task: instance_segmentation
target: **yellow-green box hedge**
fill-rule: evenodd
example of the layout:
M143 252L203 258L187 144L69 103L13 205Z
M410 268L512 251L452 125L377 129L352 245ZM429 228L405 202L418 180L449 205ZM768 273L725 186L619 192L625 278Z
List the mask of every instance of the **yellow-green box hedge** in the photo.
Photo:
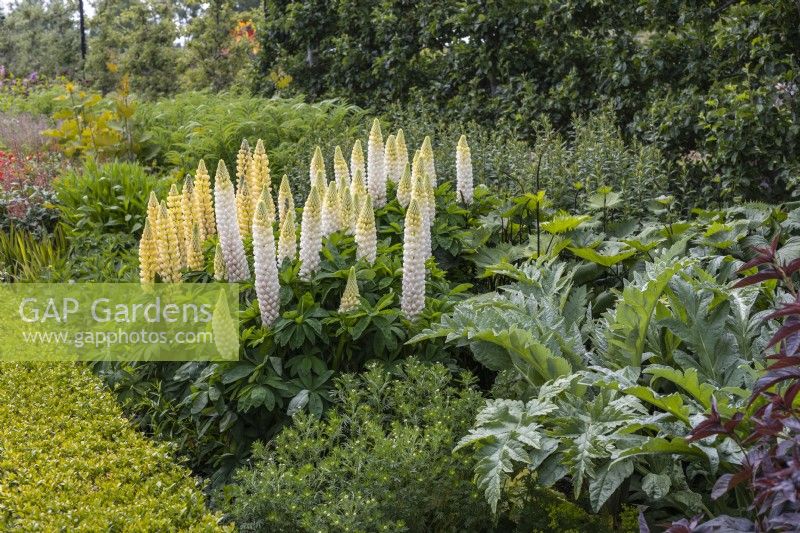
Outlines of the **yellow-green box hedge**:
M207 510L199 485L186 468L176 464L168 447L151 441L131 427L112 396L86 366L73 363L18 363L2 362L0 366L0 531L219 531L218 517Z

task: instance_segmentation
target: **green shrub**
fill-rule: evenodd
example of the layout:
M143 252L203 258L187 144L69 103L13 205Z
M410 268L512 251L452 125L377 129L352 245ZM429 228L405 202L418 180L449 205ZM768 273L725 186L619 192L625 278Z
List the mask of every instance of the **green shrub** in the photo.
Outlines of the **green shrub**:
M90 160L81 171L71 171L52 182L58 198L58 206L63 224L71 235L114 233L136 234L142 230L146 216L148 198L152 190L159 193L165 189L166 183L136 163L115 162L101 165Z
M311 531L328 530L375 531L426 530L451 531L483 529L489 522L489 510L470 480L469 465L449 453L459 433L469 426L470 419L481 402L481 395L470 387L453 383L447 369L438 365L430 367L411 361L404 364L398 376L376 366L361 375L339 377L334 394L337 406L321 420L302 413L267 446L259 444L255 448L252 466L236 472L236 485L229 487L229 496L233 496L230 512L242 531Z
M0 365L0 526L3 531L220 531L216 516L207 513L201 490L185 468L176 465L167 446L150 443L134 430L122 416L113 398L85 366L70 364L24 364L7 362Z
M308 187L307 159L317 143L331 149L338 143L349 151L355 127L359 125L363 113L359 108L334 101L305 104L302 99L261 98L224 93L187 92L172 98L141 104L133 118L140 135L140 159L164 170L171 170L182 178L185 173L194 174L199 160L204 159L211 169L218 160L235 161L243 138L248 139L253 147L257 138L263 139L268 152L274 185L278 183L282 174L287 173L293 180L293 189L296 194L303 194Z
M357 104L379 109L393 102L414 106L424 100L445 120L462 123L473 120L492 128L505 120L533 141L536 134L536 118L545 113L559 132L565 130L574 114L581 115L610 104L626 132L658 140L660 149L677 159L694 150L708 154L701 187L709 185L704 197L732 201L737 197L779 200L798 173L798 117L800 113L798 46L797 3L791 0L735 2L685 2L677 0L621 3L608 0L580 0L498 3L491 6L444 1L413 5L397 0L372 0L340 6L324 2L273 0L266 3L264 29L258 27L261 40L261 76L254 83L266 94L304 94L319 98L346 96ZM285 79L292 78L288 88L278 87L274 80Z
M0 231L0 282L41 281L60 279L61 274L65 271L66 255L68 246L63 233L58 227L52 235L46 234L38 234L19 229L12 225L6 230Z
M143 228L146 215L148 198L151 191L159 193L167 188L167 182L150 173L138 164L118 162L101 164L89 160L82 170L68 172L52 183L59 202L57 206L61 215L61 224L68 238L69 248L68 279L95 281L131 281L138 279L136 243Z

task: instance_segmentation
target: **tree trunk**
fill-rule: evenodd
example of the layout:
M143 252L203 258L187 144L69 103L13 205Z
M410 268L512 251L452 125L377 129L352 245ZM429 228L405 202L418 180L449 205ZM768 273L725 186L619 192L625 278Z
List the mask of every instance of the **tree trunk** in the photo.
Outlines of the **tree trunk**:
M84 4L82 0L78 0L79 19L80 37L81 63L81 67L82 69L85 62L87 50L86 43L85 20Z

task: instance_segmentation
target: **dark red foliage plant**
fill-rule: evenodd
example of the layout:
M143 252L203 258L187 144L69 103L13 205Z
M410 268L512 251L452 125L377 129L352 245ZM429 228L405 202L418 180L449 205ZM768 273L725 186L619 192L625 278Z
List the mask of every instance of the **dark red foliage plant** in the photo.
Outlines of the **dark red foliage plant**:
M752 496L748 518L721 516L705 522L699 516L674 522L667 531L671 533L704 533L714 531L739 532L769 532L800 531L800 415L795 401L800 390L800 300L793 276L800 270L800 257L785 262L778 250L780 239L778 234L768 246L756 249L756 256L741 267L738 272L745 272L757 267L757 272L740 279L733 287L741 287L775 279L791 296L791 301L783 304L766 318L780 321L780 326L767 345L769 366L754 385L749 405L758 407L747 420L746 431L742 430L742 423L746 418L743 413L738 413L729 420L722 420L714 402L709 416L694 428L689 439L694 442L714 435L728 436L739 443L745 453L740 470L720 476L716 482L711 495L712 499L718 499L738 486L745 486Z

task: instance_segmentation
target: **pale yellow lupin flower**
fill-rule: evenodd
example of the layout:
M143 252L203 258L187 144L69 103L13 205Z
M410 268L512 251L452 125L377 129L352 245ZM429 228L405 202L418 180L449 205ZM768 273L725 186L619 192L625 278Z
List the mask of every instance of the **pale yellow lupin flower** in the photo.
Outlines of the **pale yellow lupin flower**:
M338 145L335 148L333 164L335 180L338 188L350 183L350 174L348 166L341 149Z
M248 143L247 139L243 139L241 143L240 148L237 154L236 167L236 171L237 183L241 182L241 180L247 179L248 170L252 160L252 153Z
M214 261L214 279L217 281L225 281L226 277L226 272L224 259L221 245L218 243L215 248Z
M247 174L248 184L250 192L252 204L251 212L254 212L256 206L261 197L261 193L264 188L268 189L271 196L271 179L268 155L267 155L263 141L258 139L252 156L252 160L249 171ZM271 209L274 214L274 202Z
M356 140L351 151L350 166L350 172L351 180L355 180L358 172L364 186L366 189L366 171L365 160L360 139Z
M398 167L401 171L410 163L408 151L407 146L405 140L404 133L403 129L399 129L396 135L395 140L396 147L398 156Z
M420 151L423 171L427 174L432 186L435 187L437 182L437 177L434 160L434 156L430 137L426 136L423 141Z
M157 227L157 222L160 208L159 201L155 192L151 191L149 196L147 208L147 219L154 231Z
M339 201L338 189L335 181L331 181L328 185L323 203L322 213L321 217L322 231L322 236L328 236L339 230L342 224L341 217L341 207Z
M375 207L380 208L386 204L386 171L384 157L384 144L379 121L376 117L373 121L368 141L367 154L367 189L373 201Z
M180 263L183 267L186 263L186 251L183 236L183 232L182 195L178 189L176 184L172 184L168 193L167 200L167 205L170 217L172 218L172 222L176 229L177 235L178 251Z
M281 225L278 245L277 258L277 263L279 267L283 264L284 260L294 261L297 255L297 239L295 223L295 212L292 210L287 212Z
M238 184L236 192L236 202L237 218L240 234L244 238L248 238L251 234L252 208L252 200L249 187L248 180L242 178Z
M339 310L340 313L346 313L357 309L359 305L360 297L356 274L355 267L351 267L349 273L345 289L342 295Z
M279 223L282 225L287 213L291 211L293 213L295 208L293 196L289 181L288 176L284 173L279 187L278 196L278 206Z
M399 164L399 157L397 151L395 136L392 133L387 139L384 150L384 166L387 180L396 183L400 180L400 169L397 168Z
M158 244L159 266L159 272L164 282L179 283L181 280L181 261L178 249L178 238L177 229L174 224L174 220L167 207L166 202L162 201L160 207L158 219Z
M373 205L371 196L367 195L366 196L360 211L355 230L355 239L357 247L356 256L357 260L364 259L370 263L374 263L377 255L377 238L375 220Z
M197 221L201 226L203 240L209 236L216 234L216 226L215 213L212 198L210 180L210 176L206 168L204 161L200 160L195 176L194 183L194 207L193 220Z
M322 245L321 236L321 204L320 193L316 186L312 186L302 212L300 243L300 250L299 254L301 263L298 275L302 279L308 281L313 273L319 268L320 262L320 253Z
M456 178L457 176L456 191L457 197L464 203L468 205L472 203L473 195L473 173L470 148L468 147L466 135L462 135L458 142L456 150Z
M187 252L187 264L188 262L188 255L192 245L193 237L193 217L194 213L193 204L193 182L191 176L186 175L181 191L181 214L182 218L179 228L180 233L179 238L183 239L184 248ZM203 237L199 233L197 237ZM201 239L201 243L204 241Z
M411 199L412 185L410 167L407 163L402 176L397 186L396 195L398 201L403 208L407 207Z
M349 189L342 186L339 190L339 198L341 214L341 230L348 234L352 234L354 226L354 211L353 198Z
M159 269L158 246L151 227L149 220L146 220L139 247L140 282L144 284L155 282L155 276Z
M319 174L322 173L323 179L325 179L325 171L324 160L320 146L316 146L310 163L309 174L310 183L313 185L315 184Z
M204 260L203 255L202 242L200 239L200 229L198 223L193 223L191 231L191 241L188 242L187 249L187 266L190 271L201 271L204 267Z

